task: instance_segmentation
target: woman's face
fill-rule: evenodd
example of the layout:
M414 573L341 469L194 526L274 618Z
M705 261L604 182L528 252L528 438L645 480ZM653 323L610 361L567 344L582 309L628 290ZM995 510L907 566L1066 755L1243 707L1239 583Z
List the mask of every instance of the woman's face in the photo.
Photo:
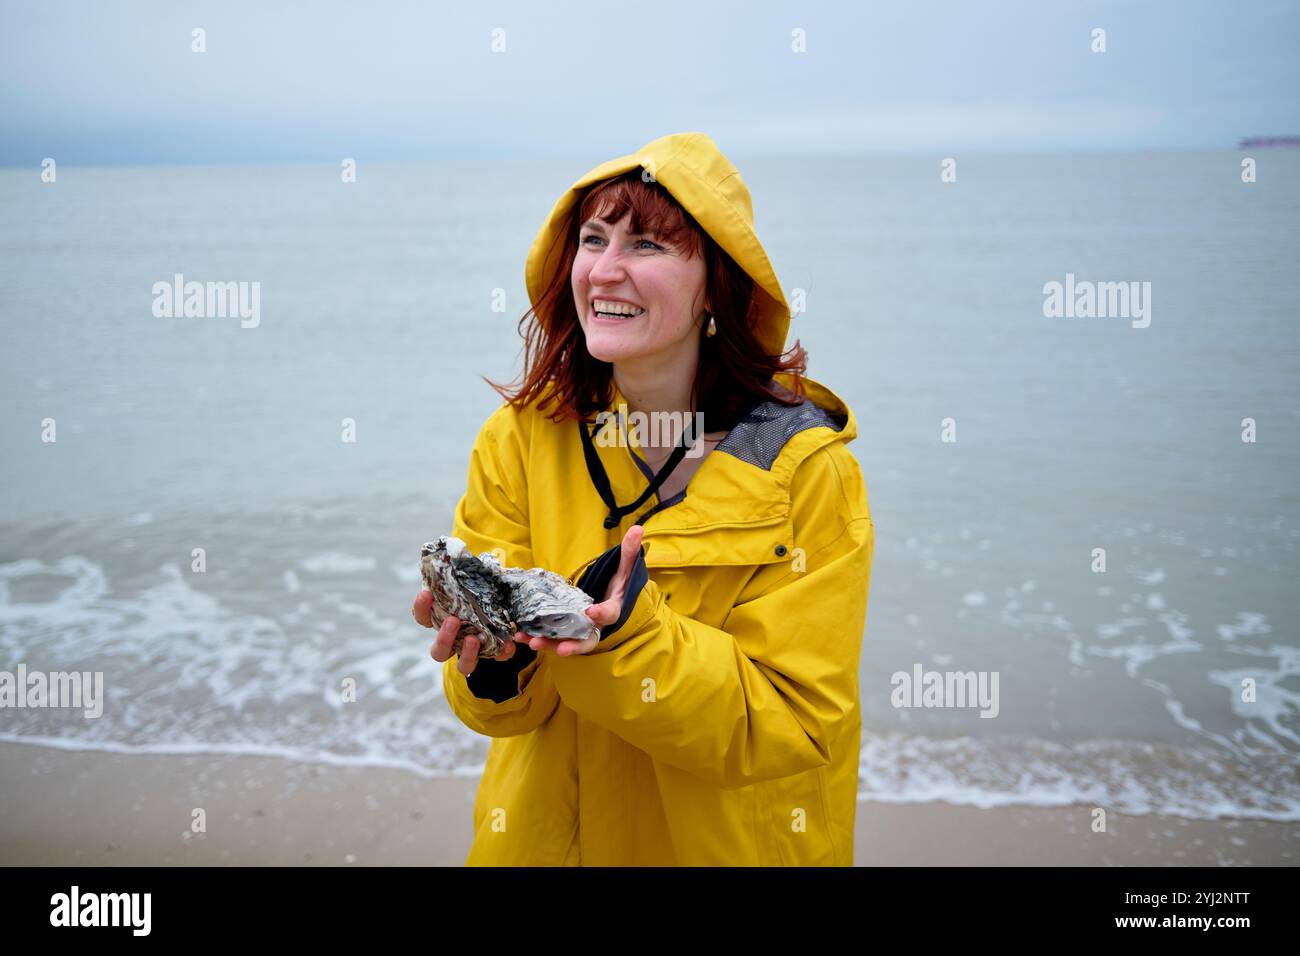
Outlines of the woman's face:
M613 364L645 359L675 363L696 361L698 354L698 334L705 315L706 266L702 256L687 257L685 250L661 242L653 235L634 235L628 232L630 212L612 226L594 218L581 225L578 247L571 274L573 296L590 355ZM627 309L628 304L644 311L632 316L597 314L597 310Z

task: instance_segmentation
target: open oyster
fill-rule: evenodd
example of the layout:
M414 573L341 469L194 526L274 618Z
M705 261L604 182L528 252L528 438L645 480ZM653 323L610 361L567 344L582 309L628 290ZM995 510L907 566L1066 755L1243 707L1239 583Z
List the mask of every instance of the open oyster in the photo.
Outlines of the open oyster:
M561 639L584 639L600 632L584 610L593 603L591 597L554 572L542 568L524 569L504 567L490 551L475 556L461 539L445 535L423 546L421 565L423 581L433 596L431 616L436 628L449 616L456 616L463 623L453 645L458 656L465 636L474 635L482 638L478 658L495 658L517 632Z

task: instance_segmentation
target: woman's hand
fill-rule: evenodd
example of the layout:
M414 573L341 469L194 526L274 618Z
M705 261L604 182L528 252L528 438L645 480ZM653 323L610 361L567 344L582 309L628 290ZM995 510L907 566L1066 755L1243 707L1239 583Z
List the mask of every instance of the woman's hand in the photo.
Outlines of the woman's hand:
M448 616L443 622L431 650L431 655L435 661L444 662L452 655L454 642L460 628L460 620L454 616ZM458 661L458 669L465 677L472 673L477 665L481 640L478 636L466 635ZM427 589L422 589L413 603L412 613L416 621L424 627L433 627L431 611L432 605L432 593ZM509 660L516 652L516 644L511 642L499 654L496 660ZM526 636L517 632L514 641L527 641Z
M622 543L619 568L607 587L603 602L588 606L586 613L593 623L601 627L613 624L620 616L627 585L639 551L644 529L639 525L633 525L629 530ZM601 636L597 634L583 640L569 639L555 639L519 634L515 640L525 640L534 651L551 650L560 656L570 656L588 653L598 645Z

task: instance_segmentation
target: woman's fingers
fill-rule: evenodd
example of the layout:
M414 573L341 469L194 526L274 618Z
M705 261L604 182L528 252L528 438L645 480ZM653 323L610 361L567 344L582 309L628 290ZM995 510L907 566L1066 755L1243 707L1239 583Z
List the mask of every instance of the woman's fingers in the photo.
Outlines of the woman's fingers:
M625 577L629 575L637 559L644 533L643 526L633 525L623 539L621 550L619 574Z
M596 626L604 627L615 622L618 618L621 608L620 604L616 600L612 600L592 605L586 609L588 616Z
M613 601L620 605L633 569L637 561L643 537L643 526L635 525L629 529L621 544L619 567L607 586L606 591L603 597L605 601Z
M433 595L427 588L421 590L413 603L412 612L413 616L418 623L425 627L433 627L431 612Z
M436 661L444 662L451 656L455 638L459 630L460 620L454 616L448 616L443 622L431 650L431 655Z
M458 660L458 669L463 675L468 676L472 673L477 664L477 656L481 641L476 635L465 636Z
M593 637L585 640L569 639L554 639L537 636L531 636L529 644L534 651L549 651L561 657L571 656L588 653L598 644L598 639Z
M453 652L455 639L460 629L460 620L454 616L448 616L443 622L431 650L431 657L440 662L448 661ZM481 637L466 634L458 662L458 669L467 676L474 670L478 662L478 654L482 641ZM511 642L498 653L497 660L509 660L517 649L515 643ZM517 633L516 638L523 636Z
M589 618L598 626L605 627L616 622L621 612L623 603L631 573L639 556L644 530L641 525L633 525L622 540L619 568L607 587L605 600L592 604L586 611Z

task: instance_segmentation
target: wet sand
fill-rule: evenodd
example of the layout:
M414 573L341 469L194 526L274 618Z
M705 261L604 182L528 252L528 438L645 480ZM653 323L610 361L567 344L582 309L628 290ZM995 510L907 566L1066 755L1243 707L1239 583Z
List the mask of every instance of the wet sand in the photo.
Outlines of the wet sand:
M402 770L325 765L253 756L122 754L0 743L0 865L462 865L471 845L471 813L478 776L427 778ZM1230 819L1211 821L1162 816L1109 814L1106 834L1091 832L1091 806L986 809L942 804L858 803L855 863L867 866L1059 865L1078 866L1295 865L1300 862L1300 824ZM206 813L206 833L190 831L195 808Z

